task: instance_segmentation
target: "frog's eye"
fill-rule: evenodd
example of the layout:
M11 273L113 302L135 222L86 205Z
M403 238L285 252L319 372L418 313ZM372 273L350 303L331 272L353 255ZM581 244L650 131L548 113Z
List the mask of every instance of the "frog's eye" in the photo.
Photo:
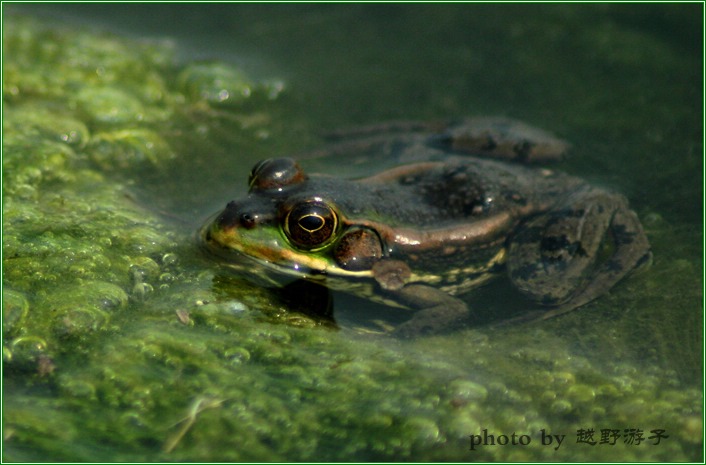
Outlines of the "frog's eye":
M299 183L307 179L306 175L296 161L290 158L275 158L263 160L257 163L253 168L249 177L249 184L250 190L258 190L281 189L286 186Z
M338 223L338 218L336 212L329 206L321 202L306 202L295 205L286 216L284 223L285 232L290 241L297 247L306 250L311 250L323 247L330 242L336 232Z

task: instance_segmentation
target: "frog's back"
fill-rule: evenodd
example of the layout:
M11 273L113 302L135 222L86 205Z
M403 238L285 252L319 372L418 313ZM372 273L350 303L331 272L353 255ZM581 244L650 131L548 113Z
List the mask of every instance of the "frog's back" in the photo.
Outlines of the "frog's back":
M583 182L562 173L472 157L456 157L447 162L430 162L404 165L356 182L358 190L364 185L370 198L369 208L390 221L398 220L400 224L414 224L421 228L437 228L485 216L505 210L518 217L544 210ZM343 200L345 196L338 196Z

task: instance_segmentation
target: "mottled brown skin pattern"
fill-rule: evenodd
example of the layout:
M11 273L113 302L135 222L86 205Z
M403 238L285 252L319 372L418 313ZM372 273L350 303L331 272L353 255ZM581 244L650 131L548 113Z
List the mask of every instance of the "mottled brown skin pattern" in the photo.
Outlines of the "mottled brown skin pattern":
M456 297L492 277L505 275L520 292L548 309L542 317L556 316L585 304L609 290L629 272L651 261L650 247L639 220L622 195L591 186L580 179L558 172L526 166L530 163L561 158L569 145L545 132L515 121L499 118L475 118L429 133L432 126L395 124L336 134L339 141L326 151L315 152L312 156L332 155L371 159L397 160L401 165L357 181L307 174L292 159L274 159L259 163L251 174L249 195L245 199L229 203L223 213L203 231L206 243L217 246L227 238L231 247L239 244L223 233L282 226L297 252L327 256L332 267L310 270L311 275L326 276L327 282L373 280L377 293L416 310L411 319L397 327L394 333L404 337L437 332L456 327L469 311L465 303ZM259 258L285 271L294 265L278 258L277 251L264 251Z

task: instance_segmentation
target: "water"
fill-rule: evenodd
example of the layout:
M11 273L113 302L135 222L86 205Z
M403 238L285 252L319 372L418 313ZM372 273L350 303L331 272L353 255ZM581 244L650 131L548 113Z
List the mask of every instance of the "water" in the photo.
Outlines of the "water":
M155 173L130 168L118 174L138 203L161 213L166 229L179 238L177 274L200 277L176 282L142 304L131 300L114 333L80 346L81 354L61 354L54 382L33 381L28 374L6 373L6 421L14 428L8 459L125 460L524 460L697 460L701 455L703 190L701 5L475 5L298 5L91 5L22 5L21 11L110 30L122 36L175 40L178 61L215 60L233 63L257 79L281 79L287 87L282 97L246 114L264 114L266 134L227 138L229 145L184 143L189 148ZM506 115L552 131L573 143L571 157L558 168L626 194L645 225L655 256L653 268L624 282L596 303L564 317L528 328L478 329L406 343L357 334L346 326L339 332L274 323L288 320L286 307L266 292L231 277L201 256L188 238L206 217L245 191L247 173L259 158L300 152L323 144L319 136L329 130L383 121L453 119L469 115ZM577 445L578 428L613 429L664 429L670 437L659 444ZM497 282L469 297L469 303L488 312L520 304L507 283ZM468 436L485 430L494 435L528 434L533 442L526 446L491 446L469 452ZM343 323L386 309L347 299L337 310ZM558 450L540 445L542 430L568 437ZM191 310L193 325L178 325L172 316L175 305ZM55 413L42 423L17 419L35 414L44 403ZM96 413L85 435L80 420L64 408ZM219 299L195 309L189 307L197 294ZM59 452L57 444L68 441L74 445Z

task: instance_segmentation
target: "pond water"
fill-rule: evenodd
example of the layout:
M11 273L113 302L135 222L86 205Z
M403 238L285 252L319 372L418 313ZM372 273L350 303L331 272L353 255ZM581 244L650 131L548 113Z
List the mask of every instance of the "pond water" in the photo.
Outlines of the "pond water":
M65 48L117 51L96 77L66 78L55 92L27 81L4 87L4 104L8 110L3 132L14 134L37 114L70 115L73 127L85 128L83 141L65 140L72 154L37 159L57 165L23 170L19 154L27 146L19 136L4 145L5 460L157 461L701 461L703 440L703 4L35 4L9 7L3 22L37 18L41 31L56 29ZM322 136L332 130L387 121L443 121L482 114L512 117L549 130L573 144L568 158L556 168L625 194L640 217L653 247L653 267L620 283L610 293L574 313L541 323L491 327L482 323L433 337L404 341L358 330L372 319L395 319L394 309L334 294L337 331L293 310L277 293L228 272L202 254L193 234L209 216L247 191L247 176L256 160L298 153L326 144ZM37 28L5 39L5 71L51 83L51 67L42 61L61 54L51 49L52 31L33 42ZM218 96L187 96L191 82L200 82L200 72L248 75L254 97L217 103ZM481 315L491 317L529 305L501 279L464 298ZM346 176L372 174L379 168L338 160L304 162L305 167ZM111 114L98 106L105 97L138 91L140 108L158 108L133 119L128 105ZM116 146L144 138L148 162L101 158ZM172 52L138 52L132 44L149 42ZM37 59L15 66L12 46ZM165 142L171 147L157 162L149 158ZM97 224L117 228L112 236L102 236ZM82 169L78 180L60 170ZM73 39L70 30L79 27L86 36ZM42 129L21 137L44 138ZM101 255L107 266L85 257Z

